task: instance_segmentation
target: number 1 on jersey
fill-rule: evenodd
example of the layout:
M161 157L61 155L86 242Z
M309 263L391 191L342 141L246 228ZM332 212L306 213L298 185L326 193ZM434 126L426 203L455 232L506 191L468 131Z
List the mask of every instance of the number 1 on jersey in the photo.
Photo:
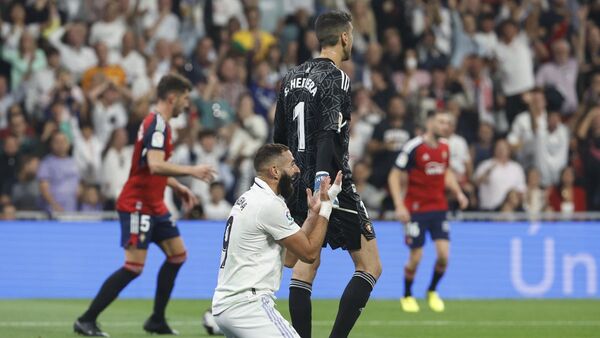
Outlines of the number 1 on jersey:
M298 119L298 126L297 130L298 136L298 152L304 152L305 148L305 129L304 112L305 102L300 102L294 107L293 120Z

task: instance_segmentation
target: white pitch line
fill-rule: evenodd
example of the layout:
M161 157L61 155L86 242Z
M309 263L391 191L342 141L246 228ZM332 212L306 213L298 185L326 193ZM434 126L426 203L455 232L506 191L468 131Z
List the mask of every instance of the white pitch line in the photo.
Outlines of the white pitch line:
M500 321L482 321L426 320L417 320L413 321L407 320L395 320L391 321L375 320L359 320L358 326L396 326L401 327L405 326L420 327L430 327L434 326L443 327L447 326L462 327L476 326L481 327L563 327L593 327L600 326L600 321L587 320L581 321ZM23 328L32 327L59 327L72 325L72 322L50 321L0 321L0 327L19 327ZM133 327L142 325L140 321L106 321L104 327ZM170 325L188 327L201 326L201 319L195 321L170 321ZM313 325L325 327L331 326L334 323L330 321L313 321Z

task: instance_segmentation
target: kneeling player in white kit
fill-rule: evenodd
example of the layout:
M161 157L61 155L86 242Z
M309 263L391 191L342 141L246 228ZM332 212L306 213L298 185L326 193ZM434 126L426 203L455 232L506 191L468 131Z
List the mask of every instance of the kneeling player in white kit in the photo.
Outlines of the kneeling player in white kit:
M236 201L228 219L225 230L218 281L212 304L212 311L217 324L228 338L269 338L273 337L300 338L295 330L281 315L275 308L274 293L280 288L283 266L293 267L298 259L309 264L315 261L321 248L332 208L332 202L341 190L342 176L339 172L332 186L329 177L323 179L320 184L320 191L314 194L307 188L309 215L301 229L295 222L286 206L285 199L293 193L292 179L301 171L296 165L292 154L286 146L278 144L266 144L258 150L254 163L257 174L254 185Z

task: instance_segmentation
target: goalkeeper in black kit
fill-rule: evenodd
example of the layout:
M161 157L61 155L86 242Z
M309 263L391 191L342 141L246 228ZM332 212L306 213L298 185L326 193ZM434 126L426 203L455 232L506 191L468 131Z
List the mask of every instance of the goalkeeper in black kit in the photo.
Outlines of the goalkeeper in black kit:
M295 195L286 202L297 223L302 224L307 215L305 188L318 188L321 179L327 176L334 177L340 169L343 174L342 190L334 204L334 209L330 218L324 245L328 244L333 249L341 248L348 251L355 266L355 271L341 298L337 315L330 337L347 337L364 307L382 271L374 229L364 205L356 191L348 161L349 129L351 113L351 86L349 77L339 67L343 61L349 60L352 47L352 18L348 13L334 11L322 14L316 20L315 29L321 48L321 55L294 68L284 77L278 98L275 119L274 142L287 145L291 149L301 173L295 181ZM311 338L311 299L312 283L315 278L320 260L312 264L299 262L295 265L290 286L289 304L292 324L302 338Z

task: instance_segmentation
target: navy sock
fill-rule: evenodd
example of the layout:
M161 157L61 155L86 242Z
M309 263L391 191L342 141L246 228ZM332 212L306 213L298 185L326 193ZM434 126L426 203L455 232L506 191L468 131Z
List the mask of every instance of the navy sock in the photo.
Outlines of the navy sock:
M361 271L356 271L354 275L348 284L340 300L338 312L330 337L331 338L346 338L349 334L365 306L376 283L376 279L369 273Z
M292 279L290 283L289 304L289 309L292 322L292 325L301 338L311 338L312 312L311 298L312 284L296 279Z
M108 307L118 296L121 291L133 280L139 276L139 274L123 267L122 267L106 279L95 298L93 300L88 309L79 319L81 321L91 321L95 322L100 313Z

